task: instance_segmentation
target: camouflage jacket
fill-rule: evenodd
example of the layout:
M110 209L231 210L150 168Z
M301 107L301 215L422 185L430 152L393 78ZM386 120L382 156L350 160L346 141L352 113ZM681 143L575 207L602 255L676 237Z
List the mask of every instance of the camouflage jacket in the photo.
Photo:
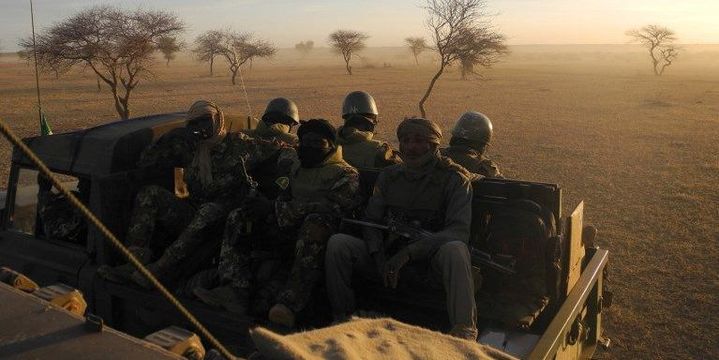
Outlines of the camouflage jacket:
M384 222L395 214L404 215L409 218L395 220L406 221L419 220L423 228L433 233L432 237L425 239L419 239L408 246L412 260L420 260L429 256L444 243L451 241L461 241L467 243L469 239L472 215L472 189L470 181L471 174L448 158L440 157L419 170L409 169L403 164L395 165L384 169L379 175L365 211L366 219L377 222ZM364 237L370 253L392 250L391 237L385 238L384 232L369 228L364 228Z
M342 145L343 149L343 157L346 162L357 168L382 168L402 162L397 152L387 143L373 139L373 133L358 130L354 128L347 128L341 127L338 131L338 144Z
M223 203L238 203L249 191L247 179L245 175L277 154L277 152L286 147L282 142L250 138L246 135L231 133L226 135L222 141L212 147L211 152L212 176L212 183L204 184L200 181L199 170L191 165L199 143L196 139L175 129L161 138L158 142L144 151L138 164L143 167L152 166L177 167L185 168L184 177L190 196L190 200L198 204L211 201ZM243 159L245 159L245 167L242 166Z
M39 192L38 199L38 213L45 235L48 239L60 241L65 241L78 244L82 243L87 230L87 226L84 218L80 211L73 206L71 204L62 193L54 193L51 191ZM75 192L74 193L79 199L79 193Z
M442 150L443 155L452 159L456 163L473 173L487 177L502 178L503 176L499 170L497 164L492 161L479 152L467 146L461 145L454 145Z
M307 215L314 213L329 214L336 218L340 218L349 214L358 206L361 200L358 195L359 183L359 174L356 169L342 159L342 151L340 147L334 152L319 166L312 168L302 168L296 160L289 175L288 182L291 189L291 200L278 199L275 203L275 213L279 226L298 226Z

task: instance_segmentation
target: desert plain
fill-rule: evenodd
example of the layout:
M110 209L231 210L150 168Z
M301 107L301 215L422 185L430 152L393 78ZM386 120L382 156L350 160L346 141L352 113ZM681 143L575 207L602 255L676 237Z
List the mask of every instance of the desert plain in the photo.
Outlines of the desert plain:
M493 119L495 134L488 153L507 177L560 184L564 195L563 211L568 214L581 200L585 201L585 220L599 228L598 244L610 251L610 276L608 285L614 293L614 304L605 315L606 334L614 342L609 352L597 352L596 357L606 359L719 359L719 134L719 45L684 45L681 57L660 77L652 75L649 57L641 48L631 45L527 45L510 47L511 53L500 63L469 80L460 80L457 69L450 69L437 84L427 105L427 116L441 124L447 143L453 121L465 110L479 110ZM419 115L417 104L437 66L428 54L420 57L418 66L404 48L368 48L354 61L354 76L346 75L341 58L320 47L304 57L292 49L281 49L273 60L256 62L242 71L247 96L240 85L232 86L225 64L217 58L213 77L207 66L182 55L167 66L158 58L151 75L143 80L131 96L131 117L184 110L196 99L213 99L229 113L260 116L268 99L283 95L297 101L302 119L321 117L340 125L340 107L344 95L353 90L366 90L376 98L381 115L376 136L397 145L394 128L406 116ZM42 106L55 133L85 128L118 120L107 88L98 91L94 74L78 69L59 77L41 75ZM22 138L39 134L33 69L11 53L0 56L0 115ZM0 141L0 188L6 188L11 147L4 140Z

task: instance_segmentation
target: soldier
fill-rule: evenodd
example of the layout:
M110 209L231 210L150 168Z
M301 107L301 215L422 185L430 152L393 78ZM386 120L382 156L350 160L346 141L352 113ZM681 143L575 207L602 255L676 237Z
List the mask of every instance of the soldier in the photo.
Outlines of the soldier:
M257 256L270 253L273 258L292 264L288 278L275 292L277 304L269 311L270 321L290 327L294 327L295 315L306 306L315 287L322 277L323 257L327 239L336 231L340 218L347 215L357 204L356 194L359 184L358 172L343 160L341 148L337 146L335 129L326 120L314 119L303 123L298 130L300 145L297 151L299 164L295 163L289 175L287 186L290 190L288 196L272 201L260 196L247 199L244 206L232 212L228 218L223 240L219 270L222 285L211 290L196 288L193 293L205 303L241 313L247 310L252 286L258 285L252 271ZM245 226L263 219L264 228L270 230L262 236L254 236Z
M333 235L329 240L325 261L327 290L335 319L342 320L355 311L354 293L351 284L352 275L355 271L384 280L384 285L395 289L406 264L431 267L433 273L441 276L446 294L449 317L452 327L450 334L472 340L477 338L476 309L470 257L467 245L470 232L472 192L469 179L470 174L465 169L440 155L438 148L441 138L441 130L434 122L420 118L409 118L400 123L397 131L403 163L383 169L377 180L365 214L368 221L383 222L391 220L415 224L433 235L410 241L392 236L385 236L382 232L372 228L363 228L363 239L344 234Z
M381 168L402 162L398 154L387 143L373 139L375 126L378 122L378 111L374 100L371 95L363 91L355 91L350 93L345 97L342 108L342 116L345 121L343 126L338 129L338 142L343 148L343 154L345 161L357 168Z
M501 178L503 177L495 163L484 156L485 150L489 146L492 136L493 131L492 124L489 118L480 112L470 111L463 114L457 121L452 131L452 136L449 147L443 150L443 155L450 158L455 162L463 167L472 173L488 177Z
M245 131L246 134L252 137L257 137L268 140L275 139L286 143L292 146L297 145L297 137L290 132L292 128L299 123L299 115L297 106L293 101L280 97L271 100L267 106L261 120L255 129Z
M65 198L64 193L52 193L52 184L49 179L41 173L38 176L38 214L42 227L42 229L47 239L59 241L65 241L77 244L83 244L86 238L87 230L87 224L81 212L77 209ZM77 190L73 191L73 194L84 203L87 203L89 196L89 180L82 178L78 180Z
M148 264L153 258L153 253L161 255L147 267L160 279L170 275L188 275L194 272L200 264L219 251L219 243L201 247L205 240L219 237L219 233L215 234L215 229L222 228L228 212L238 206L249 190L245 164L250 168L270 157L281 147L280 143L261 140L251 140L244 134L228 134L222 111L214 103L200 100L194 103L187 114L189 124L184 128L176 129L165 135L155 144L144 151L139 162L139 167L162 166L185 167L184 177L190 196L183 200L164 188L154 185L145 186L137 194L126 238L129 248L143 263ZM149 287L149 282L128 263L114 268L104 267L99 269L100 275L112 280L122 282L129 278L140 286ZM179 264L191 256L193 261L185 261L180 271L176 271ZM156 239L156 235L165 235L163 239Z

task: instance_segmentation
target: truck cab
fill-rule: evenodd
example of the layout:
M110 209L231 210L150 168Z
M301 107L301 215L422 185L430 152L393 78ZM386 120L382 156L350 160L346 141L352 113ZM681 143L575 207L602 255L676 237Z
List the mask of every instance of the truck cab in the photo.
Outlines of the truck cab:
M471 246L497 257L510 258L518 271L511 275L483 268L477 270L481 285L476 296L479 308L480 340L521 358L534 359L590 358L598 345L609 343L602 335L602 312L611 301L604 289L604 273L608 258L608 252L582 240L583 203L566 216L562 212L562 189L555 184L503 179L485 179L473 183L474 193ZM88 304L88 311L102 318L112 327L140 337L171 325L191 327L169 303L156 292L106 281L97 276L97 268L104 264L115 265L124 261L98 230L89 224L72 242L47 235L38 201L44 190L38 186L38 173L32 164L18 149L14 149L4 206L0 215L0 265L12 268L35 280L40 286L61 283L80 289ZM170 113L119 121L75 132L26 138L25 142L70 189L84 183L83 202L120 240L124 238L136 193L145 185L153 184L172 189L177 187L174 168L141 169L136 166L141 151L172 129L186 125L184 113ZM447 324L442 290L410 286L392 290L358 279L369 295L358 300L365 308L388 314L402 321L444 331ZM265 323L263 319L238 316L208 307L194 300L182 298L181 302L236 354L248 354L253 348L247 331L250 327ZM304 326L324 326L329 324L329 312L320 288L316 303L305 318ZM370 169L360 169L361 189L368 197L378 172ZM252 121L232 121L234 132L252 126Z

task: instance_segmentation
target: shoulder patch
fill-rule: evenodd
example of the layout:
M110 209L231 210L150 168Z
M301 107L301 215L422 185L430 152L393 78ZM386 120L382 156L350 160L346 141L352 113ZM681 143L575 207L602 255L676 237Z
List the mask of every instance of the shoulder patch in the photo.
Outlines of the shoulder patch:
M275 180L275 184L277 184L282 190L286 190L288 188L290 181L288 177L284 176L282 177L280 177Z

